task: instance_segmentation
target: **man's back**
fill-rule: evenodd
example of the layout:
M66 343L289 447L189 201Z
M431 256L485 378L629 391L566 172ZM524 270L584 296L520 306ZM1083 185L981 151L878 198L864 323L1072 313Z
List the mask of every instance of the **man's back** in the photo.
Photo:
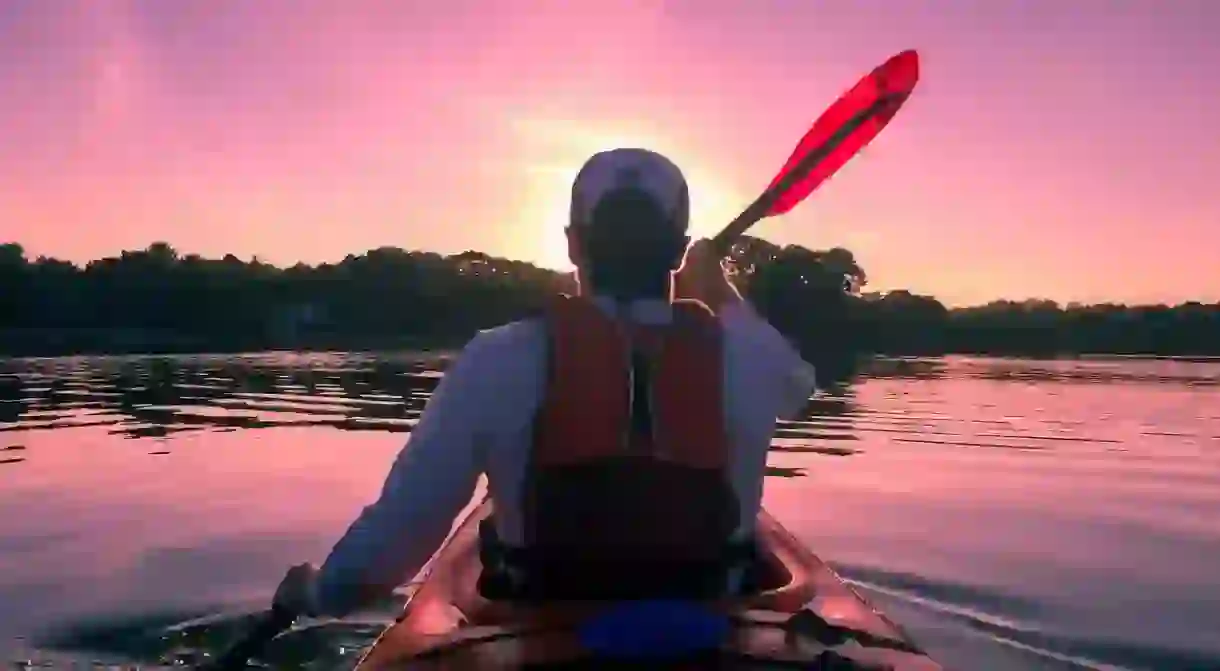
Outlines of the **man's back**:
M603 426L643 442L668 435L650 450L680 450L697 462L711 453L696 447L704 413L724 429L703 437L715 437L716 481L690 473L649 486L654 499L666 499L674 491L667 483L685 482L686 500L715 496L725 513L713 523L678 514L659 523L650 535L655 538L674 528L711 544L710 535L729 543L749 534L760 504L767 454L777 418L800 411L813 389L813 372L778 332L753 312L724 273L722 251L706 239L689 246L689 190L680 169L665 157L644 149L628 148L600 152L585 163L574 179L567 236L570 259L578 270L581 288L595 297L592 315L602 322L598 309L643 326L667 324L674 317L671 294L699 302L720 320L722 413L706 374L702 393L688 394L673 383L707 369L690 361L715 361L715 351L704 353L651 382L647 396L655 403L658 379L666 385L661 405L700 408L679 412L645 432L638 426L622 426L622 416L601 415ZM573 545L566 540L581 532L554 502L574 491L577 502L586 490L570 479L557 488L537 484L555 472L529 467L535 455L534 420L548 391L550 321L527 320L479 333L449 368L391 470L378 500L364 509L332 551L315 580L284 580L289 594L302 592L291 585L308 584L310 610L339 615L413 577L444 541L456 517L472 497L480 475L487 474L500 541L514 546L541 537L538 547ZM627 384L614 366L600 368L610 390L631 386L627 424L654 413L635 407L637 382L649 376L650 366L632 362ZM649 518L646 501L634 517L614 518L611 508L593 508L607 524ZM580 395L592 414L620 406L593 395ZM564 380L570 390L580 390L580 372ZM545 441L562 456L567 441ZM611 460L602 439L597 461ZM707 335L711 317L705 311L700 332ZM569 414L565 426L580 427L580 418ZM634 488L617 484L607 490L617 493ZM546 498L546 514L532 503ZM611 347L602 364L618 356ZM664 355L661 364L685 358ZM642 473L654 474L663 468L646 467ZM701 503L673 501L674 507ZM578 334L566 343L587 341ZM684 464L700 471L707 464Z
M497 507L496 526L506 543L522 543L521 493L533 439L533 422L546 388L547 335L541 319L520 321L483 332L472 341L463 356L471 358L472 370L484 371L485 383L470 388L482 402L472 399L472 424L483 428L481 459L488 480L489 492ZM760 504L767 452L774 431L776 418L799 411L812 390L812 373L771 327L741 304L720 315L723 332L724 414L731 452L729 476L742 511L743 522L736 535L747 533ZM648 326L668 324L673 318L672 306L662 301L637 301L624 309L607 300L596 300L599 308L625 322Z
M321 612L342 612L351 605L351 584L392 586L411 579L446 537L457 514L471 499L479 476L486 473L489 493L496 505L497 532L505 543L516 544L522 541L523 521L519 505L532 443L531 424L545 389L546 334L541 319L519 321L479 333L448 370L406 446L389 473L379 499L364 510L333 549L322 569L317 596ZM777 418L799 413L814 388L813 371L773 327L754 313L744 300L725 306L718 315L723 331L725 415L730 446L730 478L740 506L742 523L735 537L748 535L760 504L767 457ZM672 307L665 301L639 301L618 310L608 301L596 300L603 308L640 325L665 324L672 318Z

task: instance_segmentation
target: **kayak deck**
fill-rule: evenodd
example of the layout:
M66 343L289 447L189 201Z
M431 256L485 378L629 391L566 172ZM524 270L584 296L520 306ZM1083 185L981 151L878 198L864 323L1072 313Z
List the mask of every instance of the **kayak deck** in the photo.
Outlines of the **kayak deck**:
M647 659L645 666L652 668L766 669L770 668L885 669L896 671L941 671L941 667L919 650L899 627L878 612L765 511L758 515L756 530L765 579L759 592L705 606L728 616L729 630L716 648L668 665ZM614 605L584 602L540 606L489 600L480 594L477 586L482 567L479 551L478 525L491 514L491 503L485 500L458 528L434 560L427 577L409 601L398 621L386 629L358 663L357 670L406 669L610 668L611 663L590 653L576 633L581 624ZM627 660L623 665L638 669L643 662Z

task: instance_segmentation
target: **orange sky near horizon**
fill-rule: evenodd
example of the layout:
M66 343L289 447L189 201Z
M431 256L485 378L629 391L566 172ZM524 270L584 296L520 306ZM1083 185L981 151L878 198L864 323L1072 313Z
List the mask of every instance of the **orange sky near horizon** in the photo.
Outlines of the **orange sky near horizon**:
M1089 302L1220 302L1220 193L1205 176L1220 175L1220 134L1212 121L1220 107L1214 65L1220 62L1220 4L1199 0L996 0L986 3L769 0L453 0L443 3L406 3L392 0L106 1L36 0L0 7L0 241L19 241L29 252L83 262L164 239L188 254L255 256L280 264L328 261L383 245L451 253L470 249L565 268L562 232L571 177L589 154L615 146L647 146L672 156L692 183L694 234L713 235L765 186L813 119L855 80L898 50L920 49L924 79L904 110L873 144L796 210L751 231L776 242L853 249L870 276L870 290L906 288L958 305L1032 297Z

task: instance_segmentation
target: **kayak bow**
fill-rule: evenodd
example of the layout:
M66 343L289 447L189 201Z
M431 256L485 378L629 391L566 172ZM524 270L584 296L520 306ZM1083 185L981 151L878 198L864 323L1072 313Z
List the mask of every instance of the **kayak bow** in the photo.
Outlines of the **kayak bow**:
M586 602L542 605L489 600L477 588L481 567L478 525L491 514L491 502L486 501L462 524L436 556L432 568L396 623L387 628L366 652L356 667L358 671L397 669L500 669L604 666L618 662L635 669L646 659L649 668L777 669L782 668L889 669L895 671L941 671L941 667L914 644L901 628L877 611L765 511L758 516L756 529L764 578L758 592L719 603L633 602L615 604ZM647 659L650 650L658 658Z

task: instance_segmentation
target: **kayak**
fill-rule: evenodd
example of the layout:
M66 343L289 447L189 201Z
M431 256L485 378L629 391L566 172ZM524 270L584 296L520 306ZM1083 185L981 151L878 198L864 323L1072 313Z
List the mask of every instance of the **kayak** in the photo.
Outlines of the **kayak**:
M491 503L485 500L460 524L430 564L427 574L395 623L389 626L362 656L356 670L422 669L616 668L767 669L884 669L894 671L939 671L943 668L918 648L900 627L881 614L765 511L760 512L756 526L761 578L756 592L720 602L634 601L619 603L567 602L545 605L484 598L477 586L482 567L479 548L479 524L491 514Z
M357 671L392 669L487 669L615 667L618 661L624 668L819 669L914 671L942 671L942 667L923 652L899 626L881 614L764 510L758 514L756 532L762 577L757 592L718 602L694 603L641 601L621 603L569 602L540 605L485 598L477 587L482 569L478 526L493 512L487 499L461 523L430 564L427 574L395 623L389 626L363 655L356 667Z

